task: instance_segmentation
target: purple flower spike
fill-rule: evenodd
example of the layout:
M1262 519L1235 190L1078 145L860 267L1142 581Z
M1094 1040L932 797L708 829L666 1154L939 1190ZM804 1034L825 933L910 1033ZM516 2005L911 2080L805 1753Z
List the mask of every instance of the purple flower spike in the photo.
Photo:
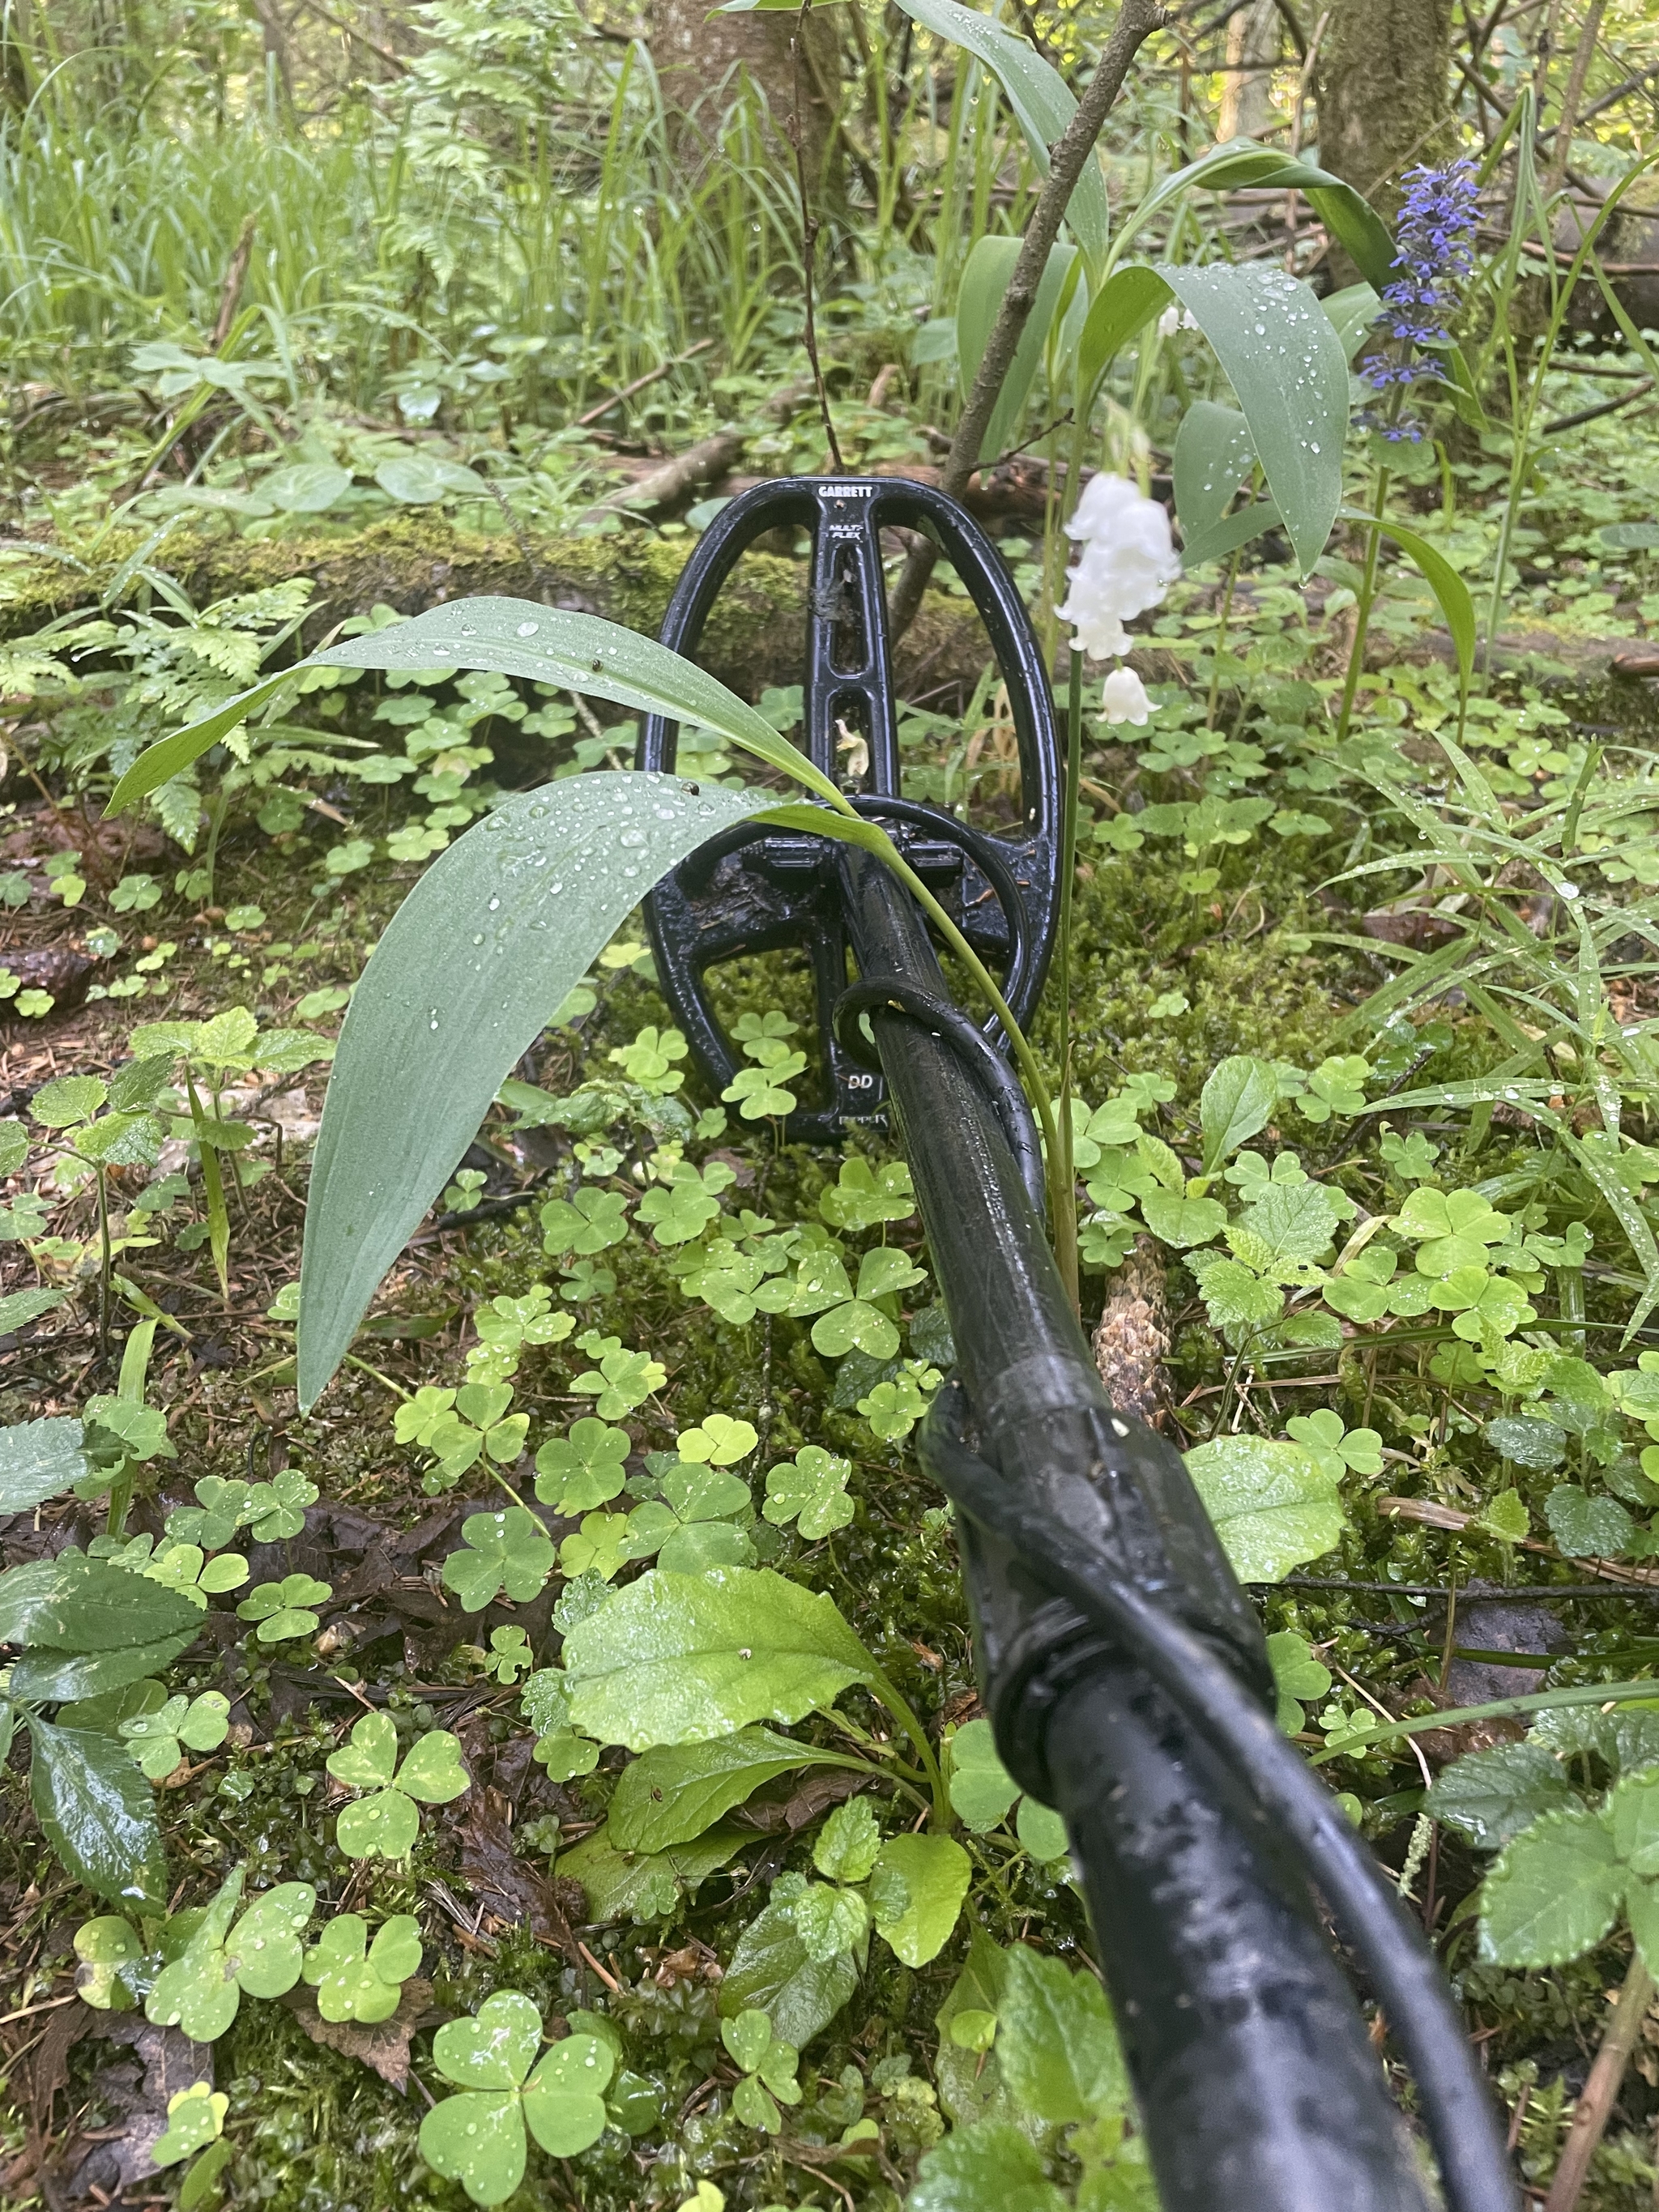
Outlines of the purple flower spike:
M1435 363L1415 357L1415 349L1447 343L1459 286L1473 271L1479 190L1474 162L1463 158L1441 170L1420 166L1407 173L1394 269L1401 272L1382 293L1389 337L1401 349L1398 357L1378 352L1360 363L1360 375L1377 391L1443 380ZM1392 426L1377 425L1392 441L1420 441L1421 426L1404 416Z

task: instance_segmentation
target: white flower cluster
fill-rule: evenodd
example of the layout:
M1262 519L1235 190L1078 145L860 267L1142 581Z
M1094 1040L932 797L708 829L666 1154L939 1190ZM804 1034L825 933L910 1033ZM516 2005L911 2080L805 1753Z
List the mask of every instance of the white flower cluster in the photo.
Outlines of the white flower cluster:
M1160 603L1180 572L1166 512L1158 501L1144 497L1126 479L1103 472L1091 479L1065 530L1080 545L1079 562L1070 574L1068 595L1058 614L1074 626L1073 646L1094 659L1125 655L1132 644L1123 623ZM1103 702L1107 721L1144 724L1152 708L1139 678L1121 668L1108 677Z

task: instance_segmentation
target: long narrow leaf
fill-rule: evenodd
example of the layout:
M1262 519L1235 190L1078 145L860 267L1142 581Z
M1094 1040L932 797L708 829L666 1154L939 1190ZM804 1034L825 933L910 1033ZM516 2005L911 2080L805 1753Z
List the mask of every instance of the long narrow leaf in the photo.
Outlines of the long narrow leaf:
M412 890L383 935L352 997L331 1073L310 1184L303 1254L298 1348L300 1400L310 1407L333 1374L376 1287L457 1164L504 1079L627 915L670 869L721 830L768 811L767 795L622 770L569 778L509 799L442 854Z
M506 598L479 598L451 603L358 639L340 641L296 665L401 670L485 670L568 689L647 713L658 713L716 732L823 796L833 795L833 786L763 716L714 678L670 649L601 618ZM149 747L117 784L107 811L115 815L179 773L275 695L294 670L264 679L204 718Z
M1077 101L1057 71L1025 41L988 15L950 0L898 0L904 12L935 35L969 51L998 79L1018 122L1035 166L1045 176L1050 167L1050 149L1060 138L1076 111ZM1080 246L1097 266L1104 260L1109 242L1109 215L1104 182L1097 161L1091 155L1085 162L1066 210L1066 219Z
M1115 355L1158 313L1170 296L1168 286L1155 270L1139 264L1117 270L1093 296L1079 343L1077 368L1078 419L1086 419L1102 380Z

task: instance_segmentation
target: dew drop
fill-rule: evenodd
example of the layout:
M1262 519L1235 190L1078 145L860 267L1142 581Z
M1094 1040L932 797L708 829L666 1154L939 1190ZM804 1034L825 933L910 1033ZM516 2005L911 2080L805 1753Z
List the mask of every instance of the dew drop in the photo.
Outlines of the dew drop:
M618 842L624 848L637 848L645 845L647 842L646 833L637 829L628 829L621 833Z
M429 1029L434 1031L437 1030L440 1025L438 1010L432 1009L429 1015Z
M488 903L488 910L492 913L498 910L501 902L498 896L492 895Z
M471 940L474 945L481 945L484 940L483 933L476 933Z
M538 623L532 621L526 621L517 625L516 635L520 637L529 637L538 634L539 628Z
M1579 886L1575 883L1564 880L1559 886L1560 896L1568 900L1577 899L1581 894Z
M453 658L454 654L454 647L443 644L434 644L431 649L434 660Z

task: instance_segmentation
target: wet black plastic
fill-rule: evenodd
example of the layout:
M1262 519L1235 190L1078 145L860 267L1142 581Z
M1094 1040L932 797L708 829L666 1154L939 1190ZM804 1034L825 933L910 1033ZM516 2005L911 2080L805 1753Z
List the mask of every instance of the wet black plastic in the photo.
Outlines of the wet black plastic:
M1002 1756L1023 1786L1064 1814L1121 2029L1165 2212L1425 2212L1426 2196L1352 1990L1322 1931L1304 1865L1254 1802L1225 1741L1158 1688L1143 1664L1053 1589L1013 1544L958 1515L980 1677ZM868 1114L866 1023L896 1111L957 1350L958 1370L919 1443L947 1490L952 1455L968 1452L1122 1585L1167 1611L1270 1713L1273 1692L1262 1634L1174 1446L1109 1407L1055 1267L1032 1186L1030 1121L983 1048L966 1042L919 908L872 855L803 836L693 861L658 893L652 923L660 974L707 1079L723 1085L735 1061L701 986L712 960L805 939L817 959L821 1030L836 1074L834 1102L794 1118L799 1134L819 1139ZM864 700L872 776L896 775L877 545L880 521L925 520L957 557L978 605L996 611L995 641L1018 721L1031 839L1019 860L1008 995L1021 1016L1040 990L1055 914L1060 781L1047 677L1011 582L969 520L924 488L835 482L762 487L727 509L698 549L672 605L665 641L692 652L710 604L744 544L781 520L809 522L817 532L806 709L814 758L833 769L837 702L850 683ZM1453 2197L1455 2212L1483 2212L1513 2203L1487 2102L1422 1947L1418 1990L1459 2063L1419 2087L1438 2140L1473 2145ZM854 679L831 651L848 576L861 596L870 655ZM642 765L672 765L672 729L652 723L642 738ZM848 989L848 949L863 981Z
M660 635L665 644L693 655L710 607L744 550L779 527L805 527L811 535L805 690L805 751L865 812L879 820L981 955L1002 975L1003 994L1021 1024L1036 1007L1046 975L1057 920L1061 768L1049 688L1027 613L1000 556L969 515L933 488L897 479L785 479L757 486L725 507L703 535L671 600ZM840 881L825 842L811 836L741 828L706 847L660 884L647 902L647 921L663 989L709 1081L723 1090L741 1064L702 988L707 969L738 955L793 946L805 949L817 976L818 1046L830 1094L789 1116L787 1133L797 1141L836 1141L848 1121L873 1118L885 1097L882 1074L848 1053L836 1034L835 1007L848 985L848 939ZM939 809L903 799L881 560L881 531L927 529L943 546L978 610L1008 692L1018 742L1024 819L1018 835L994 837ZM672 769L678 726L653 716L641 727L639 765ZM849 775L850 744L861 739L868 758L864 774Z

